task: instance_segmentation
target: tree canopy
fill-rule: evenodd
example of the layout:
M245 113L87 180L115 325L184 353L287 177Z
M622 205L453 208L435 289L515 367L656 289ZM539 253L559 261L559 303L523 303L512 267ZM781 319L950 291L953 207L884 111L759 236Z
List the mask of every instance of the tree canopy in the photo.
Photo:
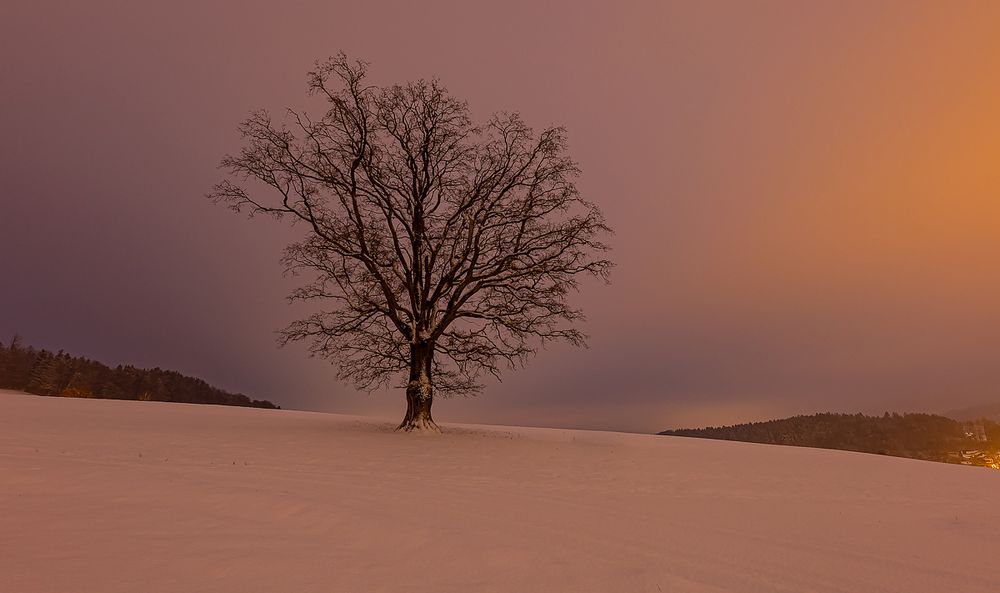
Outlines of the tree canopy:
M480 125L473 122L466 103L451 95L437 79L381 87L367 83L368 65L340 55L321 63L308 76L309 93L325 100L326 111L312 115L290 109L280 123L265 111L256 111L239 127L245 144L239 154L227 156L221 165L232 175L215 187L210 197L239 211L290 218L305 226L304 238L285 249L286 267L309 278L290 298L322 303L314 313L285 327L282 341L306 341L312 353L337 363L340 377L366 390L388 385L401 376L407 388L408 412L400 428L437 428L429 414L433 392L469 394L479 392L484 372L499 378L503 369L521 365L542 345L555 339L583 346L586 337L576 325L583 313L567 300L586 275L606 280L612 264L604 255L610 230L597 206L581 196L575 182L581 171L567 153L566 129L551 126L535 133L517 113L498 113Z

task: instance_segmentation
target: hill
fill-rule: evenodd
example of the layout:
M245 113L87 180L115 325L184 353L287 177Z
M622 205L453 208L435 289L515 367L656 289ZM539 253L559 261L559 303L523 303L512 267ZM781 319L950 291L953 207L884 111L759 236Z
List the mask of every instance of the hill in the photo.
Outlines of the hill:
M546 592L794 593L996 591L1000 578L1000 514L995 510L1000 471L836 451L616 433L443 424L443 436L393 434L394 423L317 413L161 403L0 395L0 591L102 593L200 591L227 593L406 591L413 593Z
M212 386L200 379L183 375L177 372L158 368L142 369L127 364L112 368L102 363L85 358L72 356L60 350L54 353L44 349L22 346L16 335L9 345L0 344L0 389L16 390L38 395L86 398L121 399L244 406L277 409L277 405L269 401L252 399L242 394L228 392Z
M961 421L971 421L981 419L988 419L995 422L1000 422L1000 403L995 403L958 409L949 411L942 415Z
M1000 424L986 420L963 422L941 416L926 414L887 414L880 416L822 413L818 414L728 426L664 431L658 434L690 437L844 450L936 461L1000 467Z

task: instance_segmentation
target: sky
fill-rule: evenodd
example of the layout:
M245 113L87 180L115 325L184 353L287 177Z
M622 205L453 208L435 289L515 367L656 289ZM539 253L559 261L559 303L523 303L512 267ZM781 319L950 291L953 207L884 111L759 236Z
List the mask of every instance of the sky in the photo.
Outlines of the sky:
M993 2L424 2L115 2L5 2L0 9L0 298L0 340L18 332L31 344L115 363L167 367L290 408L401 418L406 406L400 391L365 394L337 381L329 363L308 357L303 344L277 349L274 332L307 310L284 301L296 281L281 274L280 251L302 231L265 219L245 220L203 197L223 175L218 161L241 146L236 127L251 109L306 106L305 75L315 61L342 51L371 63L371 81L384 84L437 76L482 119L499 110L518 111L536 128L559 123L569 130L570 153L581 164L580 190L602 208L614 230L612 284L587 283L573 301L585 309L591 348L552 347L475 398L436 401L436 420L642 431L732 423L821 411L942 410L1000 400L1000 79L1000 4Z

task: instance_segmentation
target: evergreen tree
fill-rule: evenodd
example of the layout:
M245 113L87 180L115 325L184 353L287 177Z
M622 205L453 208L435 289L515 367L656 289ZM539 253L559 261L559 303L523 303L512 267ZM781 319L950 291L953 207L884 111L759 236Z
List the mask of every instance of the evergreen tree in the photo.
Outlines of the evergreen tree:
M43 349L37 356L34 364L31 369L30 375L25 390L31 393L42 395L56 395L60 392L59 362L53 354Z

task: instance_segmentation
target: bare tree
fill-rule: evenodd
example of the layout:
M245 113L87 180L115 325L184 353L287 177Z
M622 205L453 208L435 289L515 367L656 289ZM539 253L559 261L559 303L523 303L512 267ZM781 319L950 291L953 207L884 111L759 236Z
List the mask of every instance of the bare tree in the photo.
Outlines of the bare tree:
M581 197L574 182L580 170L566 154L565 129L553 126L535 134L516 113L497 114L482 126L472 123L466 103L454 97L436 80L381 87L366 84L367 63L350 61L343 54L319 64L307 77L310 93L324 99L328 109L317 117L289 110L284 123L276 124L265 110L253 113L240 127L245 144L240 154L227 156L221 164L232 176L215 187L210 197L239 211L287 217L306 225L305 239L288 247L283 260L291 271L309 273L312 280L292 293L290 299L324 302L325 308L283 329L282 342L306 340L312 353L337 363L340 377L364 389L375 389L405 375L407 412L398 429L439 431L430 414L433 394L477 393L484 372L499 378L502 370L520 365L543 344L558 339L582 346L586 336L572 325L582 314L566 302L582 276L592 275L605 280L612 264L601 256L608 249L601 239L611 232L598 208Z

